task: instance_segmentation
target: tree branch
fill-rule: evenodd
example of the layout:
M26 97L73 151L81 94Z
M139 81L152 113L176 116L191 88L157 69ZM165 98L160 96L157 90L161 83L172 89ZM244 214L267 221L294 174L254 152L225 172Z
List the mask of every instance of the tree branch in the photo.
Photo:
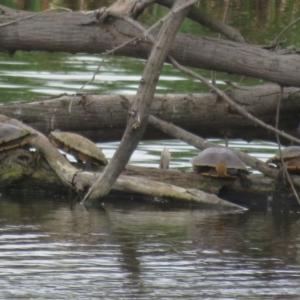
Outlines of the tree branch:
M193 9L190 10L187 17L196 22L212 30L213 31L217 32L226 37L234 41L238 42L245 43L245 41L243 37L239 32L238 30L227 24L213 17L208 15L203 11L197 7L193 5ZM175 0L156 0L156 4L157 3L166 7L170 8Z
M198 79L213 90L218 95L223 99L235 110L240 114L250 120L264 128L278 134L279 135L289 140L297 143L300 144L300 140L292 136L285 133L285 132L281 131L274 127L263 122L257 118L253 116L245 110L239 105L229 98L225 93L214 86L207 80L202 76L198 74L193 71L187 69L180 65L177 61L172 58L170 59L172 63L172 64L185 73L190 75Z
M164 23L159 35L157 41L153 47L152 51L144 71L136 97L136 99L132 106L131 115L129 118L125 133L119 146L112 159L102 174L93 185L85 197L83 201L88 198L93 199L105 196L109 191L129 160L131 155L138 144L145 130L150 109L160 72L171 47L174 38L180 25L188 12L189 8L185 8L171 19ZM174 6L174 8L184 3L184 0L177 0Z
M232 100L222 91L212 84L202 76L193 71L190 70L181 65L170 55L168 55L168 58L173 65L178 69L184 73L189 75L199 80L203 83L209 87L219 96L223 99L235 110L240 114L250 120L262 127L269 130L294 142L300 143L300 140L279 130L270 125L267 124L257 118L253 116L244 109L239 105ZM125 19L128 23L129 22L139 29L139 30L143 31L142 26L133 21ZM148 36L153 43L154 40L153 36ZM281 95L282 98L282 92Z
M127 41L138 34L136 29L122 21L113 20L109 23L101 23L96 11L86 13L76 12L48 13L29 20L24 20L4 27L0 32L0 49L11 54L18 50L29 51L47 51L51 52L58 51L73 53L83 52L88 53L103 53ZM300 86L299 75L300 56L295 54L280 55L257 46L229 41L189 35L177 34L170 53L182 65L260 78L284 86ZM114 54L147 59L149 55L151 44L142 40L135 43L129 44L125 47L115 52ZM25 17L33 14L29 12L16 12L4 6L0 6L0 23L6 23L18 18L21 13Z

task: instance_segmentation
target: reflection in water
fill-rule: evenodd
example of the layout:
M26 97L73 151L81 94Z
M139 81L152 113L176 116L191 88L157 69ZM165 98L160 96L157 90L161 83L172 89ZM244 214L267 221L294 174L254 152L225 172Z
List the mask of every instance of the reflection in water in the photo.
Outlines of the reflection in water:
M254 212L227 212L192 209L171 208L167 206L159 206L148 203L136 203L125 198L114 200L109 198L100 205L91 204L86 207L76 205L71 208L69 201L38 199L11 199L2 197L0 203L0 299L31 298L50 299L74 298L135 299L210 299L214 298L231 299L235 298L246 299L297 299L300 292L299 281L300 213L294 212L270 211L266 213Z

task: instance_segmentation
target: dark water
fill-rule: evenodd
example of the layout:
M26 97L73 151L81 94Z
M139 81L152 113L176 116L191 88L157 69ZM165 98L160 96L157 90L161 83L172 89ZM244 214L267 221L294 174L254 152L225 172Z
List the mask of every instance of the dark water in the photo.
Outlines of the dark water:
M279 211L253 212L227 212L206 210L162 207L148 203L141 204L119 196L118 201L109 199L100 205L84 207L77 204L72 206L69 200L40 198L22 199L9 198L2 196L0 204L0 299L163 299L299 299L300 291L300 216L299 212Z

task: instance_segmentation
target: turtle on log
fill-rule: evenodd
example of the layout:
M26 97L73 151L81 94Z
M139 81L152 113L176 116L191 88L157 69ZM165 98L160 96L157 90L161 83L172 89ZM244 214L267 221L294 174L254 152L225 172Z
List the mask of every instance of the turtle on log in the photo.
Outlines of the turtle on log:
M16 148L21 147L27 144L29 139L32 135L30 131L26 129L10 124L6 123L0 123L0 152L13 149Z
M300 175L300 146L290 146L283 149L281 151L282 159L286 168L289 172L289 173L296 174ZM277 168L281 169L282 168L282 164L279 153L276 154L276 155L268 159L266 163L270 165L271 164L275 164Z
M93 142L82 136L74 133L68 132L63 132L55 131L50 133L49 138L52 143L57 147L62 150L74 156L79 163L86 162L85 169L91 169L91 164L98 165L105 165L108 163L105 157L100 148L97 147Z
M251 180L245 175L249 174L245 164L241 161L237 154L228 148L218 147L209 147L201 152L195 157L191 158L191 162L193 166L193 170L197 173L199 173L204 176L216 177L221 178L239 178L240 182L243 187L247 187L251 185Z

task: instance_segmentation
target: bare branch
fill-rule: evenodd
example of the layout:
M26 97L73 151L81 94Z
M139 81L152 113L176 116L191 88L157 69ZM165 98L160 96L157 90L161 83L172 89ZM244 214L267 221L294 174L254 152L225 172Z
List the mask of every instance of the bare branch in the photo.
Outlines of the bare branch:
M39 16L48 12L54 11L57 10L71 11L73 10L62 7L55 7L41 12L35 13L31 15L14 20L13 21L2 24L0 24L0 27L4 27L18 22L21 21Z
M154 3L156 1L154 0L136 0L132 1L124 0L117 0L116 2L111 5L108 9L109 14L112 12L116 12L130 17L136 19L143 12L146 7Z
M202 82L214 91L219 96L223 99L234 109L238 112L243 116L257 124L266 129L274 132L287 139L300 144L300 140L275 128L274 127L263 122L246 111L239 105L237 104L227 96L224 92L220 90L203 77L195 72L188 69L178 63L174 58L169 55L168 58L173 65L178 69L186 74L187 74L201 81ZM129 21L127 18L122 18L126 21L128 21L140 30L143 30L141 25L138 23L132 20ZM155 40L153 36L149 36L150 39L153 43Z
M206 14L205 12L198 8L199 7L194 6L192 10L191 9L187 17L194 21L212 30L213 31L217 32L230 39L237 42L245 43L245 39L242 36L236 29L225 23L213 17ZM159 4L170 8L175 0L157 0L155 1Z
M281 147L280 138L277 132L276 135L276 136L278 147L282 170L281 170L283 173L285 178L287 178L293 192L293 193L299 204L300 206L300 200L297 192L292 181L288 171L285 165L282 155ZM276 114L276 123L275 127L278 131L279 125L280 109L282 101L283 95L283 87L280 87L280 96L278 102Z
M93 199L107 195L120 174L129 160L132 153L138 144L144 132L146 127L152 101L159 75L176 34L183 20L188 12L189 8L185 8L173 18L164 23L157 40L153 47L152 51L145 68L135 100L132 106L132 113L129 117L125 132L121 142L112 159L100 177L96 181L90 189L83 200L84 201L89 198ZM177 0L175 4L174 8L178 7L184 0Z
M275 128L274 127L263 122L246 111L239 105L229 98L225 93L214 86L207 80L205 78L198 74L182 66L176 61L172 58L169 57L173 65L183 72L192 76L198 79L212 89L218 95L223 99L230 104L230 106L238 112L243 116L264 128L268 130L272 131L285 138L291 141L298 143L300 143L300 140Z
M287 26L277 35L272 44L273 45L275 45L278 41L279 37L286 31L294 25L300 20L300 18L298 18L292 22Z

